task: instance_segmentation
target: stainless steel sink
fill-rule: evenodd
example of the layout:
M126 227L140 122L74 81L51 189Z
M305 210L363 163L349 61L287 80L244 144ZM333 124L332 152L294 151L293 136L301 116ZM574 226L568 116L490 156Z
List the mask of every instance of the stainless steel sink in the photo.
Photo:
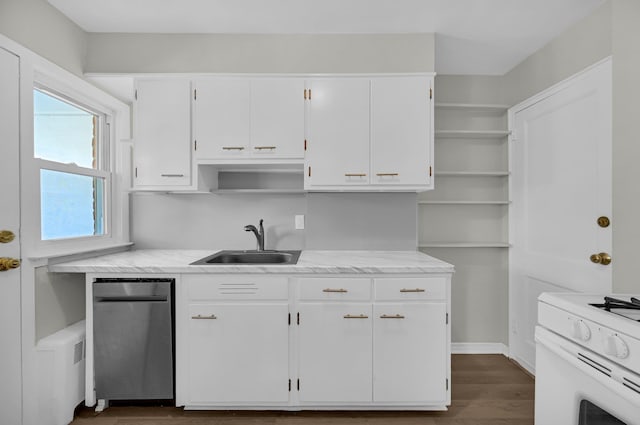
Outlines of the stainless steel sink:
M300 255L301 251L259 251L255 250L243 251L228 251L221 251L192 263L190 265L206 265L235 264L239 265L246 264L296 264Z

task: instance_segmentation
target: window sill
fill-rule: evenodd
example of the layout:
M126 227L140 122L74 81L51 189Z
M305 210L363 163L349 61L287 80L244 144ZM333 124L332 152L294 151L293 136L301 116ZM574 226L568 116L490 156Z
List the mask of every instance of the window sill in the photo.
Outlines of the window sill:
M134 245L134 242L122 242L92 247L78 248L54 249L43 251L35 251L26 257L31 261L48 259L50 264L63 261L67 261L84 257L92 257L100 254L104 254L123 250Z

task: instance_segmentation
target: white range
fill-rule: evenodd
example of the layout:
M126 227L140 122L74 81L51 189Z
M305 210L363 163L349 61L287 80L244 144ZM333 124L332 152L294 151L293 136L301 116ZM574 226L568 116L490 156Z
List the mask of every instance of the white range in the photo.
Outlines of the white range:
M539 297L538 310L538 325L536 329L536 388L535 425L606 425L613 424L640 425L640 295L601 295L570 293L544 293Z

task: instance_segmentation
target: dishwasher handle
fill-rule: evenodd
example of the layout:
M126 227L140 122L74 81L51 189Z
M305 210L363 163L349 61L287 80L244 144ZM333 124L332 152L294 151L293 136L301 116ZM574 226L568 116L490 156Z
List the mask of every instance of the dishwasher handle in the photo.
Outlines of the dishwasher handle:
M169 301L168 296L164 295L158 296L99 296L94 298L94 302L99 303L126 302L165 302Z

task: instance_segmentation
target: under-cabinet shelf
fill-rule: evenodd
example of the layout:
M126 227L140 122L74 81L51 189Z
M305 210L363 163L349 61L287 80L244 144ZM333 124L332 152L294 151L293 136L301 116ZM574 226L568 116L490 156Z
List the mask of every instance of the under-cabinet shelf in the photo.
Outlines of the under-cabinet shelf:
M304 194L307 192L302 189L214 189L209 193L220 195L225 195L258 194Z
M511 132L507 130L435 130L434 135L436 139L462 139L466 138L475 139L499 139L506 138Z
M427 243L421 243L417 246L420 248L509 248L511 244L504 242L429 242Z
M469 171L440 171L435 173L436 176L443 176L474 177L500 177L509 176L511 172L505 171L487 171L483 172Z
M436 200L430 201L432 200L422 200L417 202L420 205L509 205L511 201L470 201L460 200L456 201Z
M480 104L458 103L435 103L435 108L440 109L456 109L461 110L472 111L499 112L506 112L510 106L502 104Z

